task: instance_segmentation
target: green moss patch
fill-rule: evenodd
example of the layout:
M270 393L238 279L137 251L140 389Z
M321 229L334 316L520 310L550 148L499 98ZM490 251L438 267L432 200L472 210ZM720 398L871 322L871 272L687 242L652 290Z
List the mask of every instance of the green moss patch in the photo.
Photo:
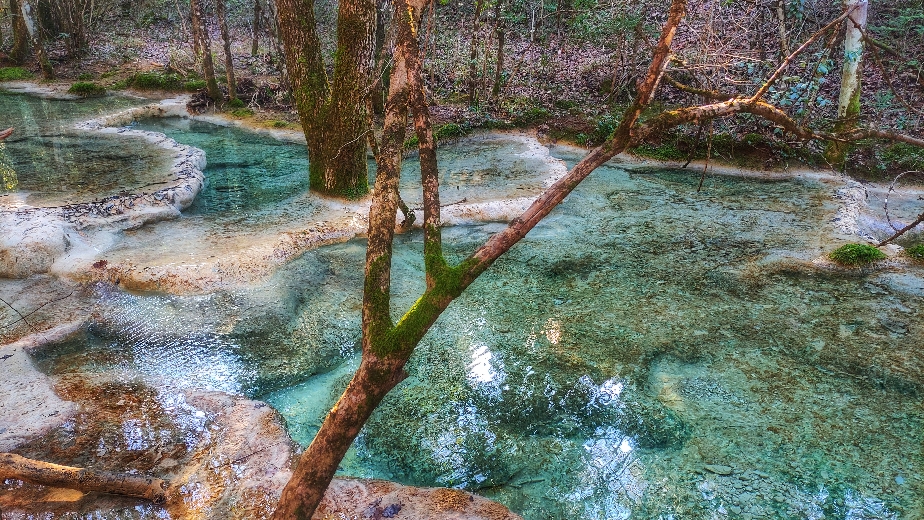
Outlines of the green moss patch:
M884 253L875 247L864 244L847 244L835 250L828 255L830 259L842 265L855 266L865 265L875 261L881 260L887 258Z
M11 81L31 79L33 76L29 71L21 67L4 67L0 69L0 81Z
M186 91L193 92L206 89L207 84L205 80L198 79L195 79L184 82L184 87Z
M905 254L911 258L924 263L924 243L909 247L905 249Z
M172 73L148 72L142 72L134 75L128 80L128 85L136 89L143 90L181 91L186 89L183 80L178 74Z
M91 82L76 82L68 89L68 93L74 94L83 97L95 97L105 95L106 89L98 84Z

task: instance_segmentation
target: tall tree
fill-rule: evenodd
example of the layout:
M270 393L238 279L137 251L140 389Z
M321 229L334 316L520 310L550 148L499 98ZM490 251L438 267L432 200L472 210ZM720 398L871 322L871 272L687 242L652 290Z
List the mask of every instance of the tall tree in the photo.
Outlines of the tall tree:
M191 0L190 5L190 9L194 42L198 42L201 52L202 67L205 78L207 94L215 103L220 103L222 99L222 95L216 81L210 43L210 39L205 21L204 13L202 5L203 0Z
M309 183L312 190L323 194L351 198L361 197L368 192L368 174L366 160L368 123L366 97L370 95L374 66L376 10L375 0L341 0L338 7L337 46L333 61L333 76L329 78L321 49L314 13L314 0L276 0L279 32L284 45L286 66L294 100L306 138L309 158Z
M485 5L485 0L475 0L475 9L471 27L468 84L468 101L470 106L477 106L477 90L478 40L480 33L480 25L482 13Z
M862 71L864 44L864 34L866 30L868 7L868 0L847 0L846 8L849 13L845 22L844 55L837 116L838 120L835 125L835 132L845 132L857 127L860 114L860 100L862 89ZM828 144L825 154L827 161L835 168L840 169L844 167L848 150L848 143L833 141Z
M236 82L234 72L233 57L231 47L231 41L227 23L225 0L216 0L216 9L223 45L225 60L226 75L229 101L237 99L236 86Z
M53 79L54 75L53 69L45 48L43 31L41 26L39 25L33 0L20 0L20 11L22 19L30 40L35 50L36 56L45 79Z
M262 15L262 8L259 0L254 0L252 27L252 39L251 56L255 56L258 54L259 46L259 40L260 22Z
M28 33L21 11L18 0L9 0L9 7L12 29L13 46L9 54L10 60L16 64L23 64L28 54L29 48L29 38Z

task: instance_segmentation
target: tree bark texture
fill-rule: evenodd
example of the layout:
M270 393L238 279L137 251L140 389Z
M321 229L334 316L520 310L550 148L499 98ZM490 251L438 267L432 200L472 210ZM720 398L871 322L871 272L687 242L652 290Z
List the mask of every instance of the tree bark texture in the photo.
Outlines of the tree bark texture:
M207 94L215 103L220 103L223 97L216 81L210 43L210 39L205 21L204 12L202 6L203 0L191 0L190 6L192 14L193 30L201 47L202 53L202 62L203 74L205 77Z
M842 70L842 78L839 96L838 113L838 119L834 128L835 132L846 132L856 127L860 116L860 99L862 87L862 70L864 47L864 40L863 35L866 29L868 6L868 0L847 0L847 18L845 22L844 55ZM838 169L844 168L848 147L846 142L831 141L825 151L825 159L834 167Z
M259 0L254 0L252 28L252 40L251 55L252 57L258 55L259 45L259 39L260 21L262 14L262 8Z
M474 17L472 22L470 44L469 68L468 87L468 97L469 105L473 106L477 105L477 60L478 56L477 49L480 30L481 15L484 7L484 0L475 0L475 8Z
M233 57L231 49L231 42L227 22L225 0L216 0L216 12L218 19L223 45L225 60L226 76L229 100L233 100L237 99L236 88L236 84L234 72Z
M503 10L503 4L502 0L496 0L495 9L495 30L497 37L497 46L495 64L495 75L492 87L492 99L496 102L499 97L502 85L503 77L504 57L505 35L505 28L501 18Z
M10 60L14 63L20 65L24 63L29 51L29 36L18 0L9 0L9 7L11 19L12 30L13 46L9 54Z
M20 11L23 21L32 44L35 50L37 59L43 74L44 79L49 80L54 78L54 73L44 45L44 39L41 28L37 21L35 9L31 0L20 0Z
M362 316L363 339L362 344L362 361L358 370L337 403L325 419L317 435L300 459L273 515L274 520L309 519L318 505L342 458L376 407L390 390L406 377L403 369L411 352L395 352L381 348L393 327L390 315L390 274L392 247L398 203L398 187L401 160L408 117L409 80L408 57L419 53L417 28L426 0L417 0L418 4L410 4L403 0L397 0L395 4L396 38L396 51L389 89L382 142L378 154L378 168L370 216Z
M30 459L11 453L0 453L0 480L15 479L46 486L73 489L85 492L99 492L146 499L156 502L164 502L167 485L164 480L144 476L96 471L87 469L65 466Z
M329 81L321 54L314 13L314 0L277 0L277 11L280 36L284 44L286 63L292 85L293 97L306 138L308 150L310 187L313 191L346 198L358 198L368 193L368 174L366 162L366 135L368 131L365 98L370 95L374 65L376 9L375 0L344 0L339 3L337 33L338 48L335 57L333 76Z

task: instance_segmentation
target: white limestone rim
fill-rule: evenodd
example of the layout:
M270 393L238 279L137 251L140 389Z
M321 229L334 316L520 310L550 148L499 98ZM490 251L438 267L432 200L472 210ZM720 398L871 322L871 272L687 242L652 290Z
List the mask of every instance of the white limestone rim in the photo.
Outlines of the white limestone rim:
M90 202L83 202L52 207L34 207L26 205L0 209L0 224L4 230L0 243L0 277L19 278L50 271L55 261L75 249L94 250L92 232L110 233L137 228L145 224L179 217L181 211L190 206L204 186L205 153L201 149L181 144L161 133L116 126L128 124L138 118L143 117L185 114L186 97L178 97L78 123L74 127L82 131L110 135L117 134L140 139L172 153L169 179L156 191L114 195Z

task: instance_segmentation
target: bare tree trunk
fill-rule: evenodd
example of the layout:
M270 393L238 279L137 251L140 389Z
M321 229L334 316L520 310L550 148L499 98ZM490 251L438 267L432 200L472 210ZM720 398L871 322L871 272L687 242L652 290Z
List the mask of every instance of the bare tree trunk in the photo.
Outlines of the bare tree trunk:
M862 81L862 66L864 46L863 35L866 28L868 5L868 0L847 0L848 17L845 21L844 58L838 108L838 120L834 128L835 132L846 132L857 127L860 114L860 101ZM844 169L848 147L847 143L834 141L829 143L825 151L825 159L836 169Z
M366 135L368 131L365 99L369 94L374 66L376 9L375 0L341 0L338 7L338 49L335 55L334 72L329 84L317 34L313 0L277 0L279 32L285 48L286 65L292 85L293 97L306 138L309 158L309 183L313 191L346 198L358 198L368 193L368 173L366 161Z
M231 49L231 42L227 24L225 0L216 0L216 10L223 42L228 93L229 100L233 100L237 99L232 50Z
M495 9L495 30L497 37L497 47L495 63L495 75L492 87L492 98L495 102L498 101L503 80L504 53L505 37L505 28L502 18L503 0L496 0Z
M48 59L41 28L37 21L31 0L20 0L20 10L24 24L36 53L37 58L43 74L44 79L49 80L54 78L54 72L50 60Z
M484 6L484 0L475 0L475 8L474 17L472 23L470 43L470 53L468 87L468 101L470 106L477 105L477 61L478 55L477 50L480 28L481 16Z
M202 51L202 61L203 75L205 75L207 95L216 103L221 103L223 97L216 81L208 31L205 22L204 14L202 8L202 0L191 0L190 5L193 23L193 30L197 35L195 39L199 41Z
M786 0L777 0L776 11L778 22L778 31L780 42L780 59L784 58L790 54L788 35L786 28Z
M254 0L252 31L252 39L251 56L253 57L258 54L259 46L259 38L260 22L262 14L262 10L260 0Z
M194 55L197 61L202 57L202 43L200 40L199 28L200 24L198 9L195 9L194 0L190 0L190 11L191 33Z
M156 502L163 502L165 498L166 482L157 478L135 475L111 473L59 465L30 459L11 453L0 453L0 480L15 479L46 486L73 489L85 492L99 492L146 499Z

